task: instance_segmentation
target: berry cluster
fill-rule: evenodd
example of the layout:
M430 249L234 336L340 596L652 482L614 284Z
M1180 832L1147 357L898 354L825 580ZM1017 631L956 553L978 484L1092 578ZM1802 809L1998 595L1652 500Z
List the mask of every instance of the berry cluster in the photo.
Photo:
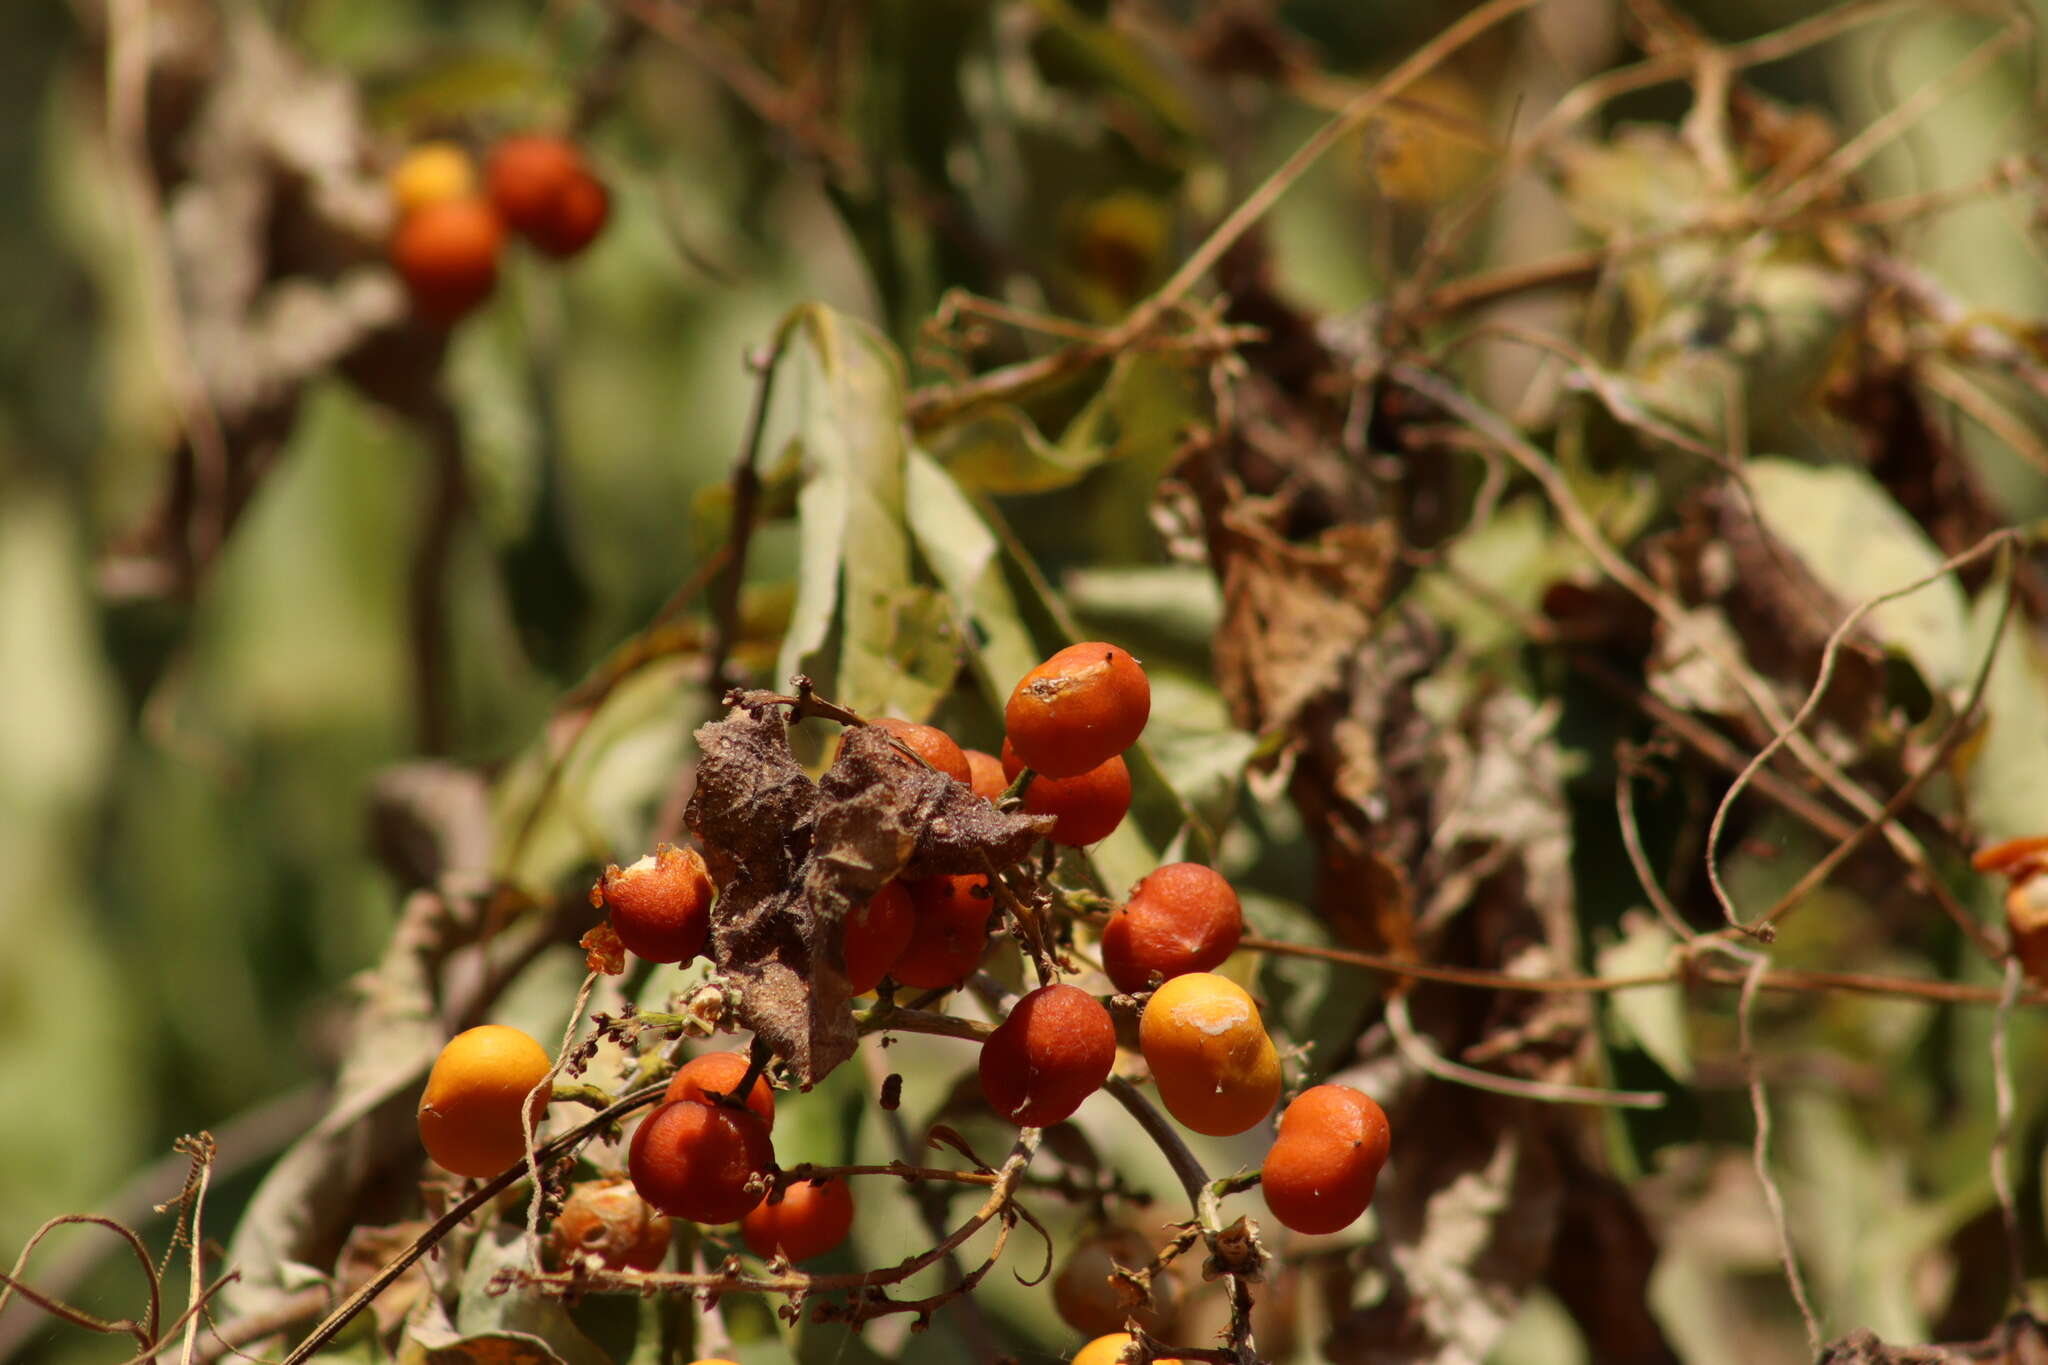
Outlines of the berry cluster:
M1100 963L1116 993L1103 998L1058 977L1073 964L1038 916L1063 908L1062 928L1097 924L1091 897L1038 886L1025 841L1003 858L982 857L987 872L916 871L914 857L877 889L872 879L825 924L814 970L835 971L847 994L881 993L886 1012L900 989L943 994L969 983L1005 922L1030 951L1042 984L1011 1002L992 1030L960 1025L980 1041L979 1085L991 1111L1024 1130L1069 1120L1119 1066L1117 1011L1136 1012L1136 1039L1162 1107L1187 1130L1218 1137L1244 1133L1270 1118L1284 1087L1280 1056L1251 994L1218 971L1239 947L1245 924L1237 895L1223 875L1193 862L1159 866L1099 923ZM758 1026L754 1053L711 1052L684 1063L631 1136L626 1185L614 1179L575 1188L551 1233L558 1258L595 1258L609 1270L647 1269L672 1217L710 1226L734 1224L755 1255L795 1262L826 1254L843 1242L854 1220L854 1198L843 1175L789 1178L777 1164L772 1061ZM1142 667L1123 649L1097 641L1066 648L1029 672L1009 697L1000 757L964 748L936 727L894 719L865 723L826 704L822 711L848 725L833 764L837 791L872 779L916 789L926 812L954 802L934 826L993 819L1055 844L1086 845L1108 836L1128 814L1132 784L1124 757L1148 721L1151 688ZM1275 1220L1303 1234L1337 1232L1364 1213L1389 1150L1389 1126L1378 1104L1357 1090L1327 1083L1306 1090L1286 1108L1258 1180ZM727 972L743 862L717 838L705 839L711 857L666 844L630 866L605 868L590 897L608 916L609 946L664 965L708 955ZM538 1045L511 1029L474 1029L451 1042L434 1070L419 1117L432 1158L458 1175L488 1175L523 1157L524 1126L550 1062ZM1114 1360L1130 1338L1110 1333L1088 1344L1078 1359ZM975 987L991 1006L1003 998L984 978ZM816 888L792 870L799 901Z
M578 254L600 234L609 216L609 194L572 143L553 135L527 134L499 141L488 158L482 190L469 152L452 142L430 142L410 150L392 171L388 180L399 218L387 249L419 316L441 326L451 325L483 303L494 290L507 228L552 259L563 260Z

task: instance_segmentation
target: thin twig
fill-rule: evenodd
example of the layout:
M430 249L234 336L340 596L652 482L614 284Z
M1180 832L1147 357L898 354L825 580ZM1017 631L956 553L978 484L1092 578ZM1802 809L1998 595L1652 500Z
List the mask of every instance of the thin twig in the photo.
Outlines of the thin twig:
M1807 1331L1810 1354L1819 1355L1822 1338L1820 1325L1809 1300L1792 1241L1783 1196L1769 1166L1769 1149L1772 1123L1767 1094L1754 1047L1752 1019L1755 996L1767 969L1767 960L1763 954L1723 944L1723 951L1749 962L1737 1009L1739 1046L1754 1117L1753 1166L1774 1221L1783 1271Z
M1398 1047L1411 1064L1438 1079L1502 1095L1548 1103L1573 1104L1639 1109L1664 1108L1669 1098L1661 1092L1613 1090L1514 1077L1468 1067L1445 1058L1427 1043L1411 1022L1407 995L1394 995L1387 1000L1386 1017Z
M750 359L760 375L738 458L731 479L733 498L728 544L731 553L714 579L710 594L711 627L705 650L705 682L714 700L720 699L733 683L726 676L726 664L739 632L739 603L761 487L757 464L775 382L793 324L787 320L779 326L768 350Z

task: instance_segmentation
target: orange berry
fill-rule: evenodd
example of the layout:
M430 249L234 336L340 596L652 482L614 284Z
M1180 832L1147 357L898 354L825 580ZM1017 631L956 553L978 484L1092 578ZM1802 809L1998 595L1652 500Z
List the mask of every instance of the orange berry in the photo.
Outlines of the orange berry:
M556 1264L565 1267L575 1260L594 1253L607 1269L656 1270L662 1265L671 1242L671 1219L650 1207L629 1184L611 1179L576 1184L555 1220L550 1235Z
M1107 1010L1092 996L1072 985L1054 984L1027 993L982 1044L978 1071L984 1095L995 1112L1021 1127L1045 1127L1069 1118L1104 1082L1115 1060L1116 1030Z
M1150 712L1150 686L1141 665L1124 650L1103 642L1086 642L1059 651L1020 679L1005 708L1008 740L1019 757L1036 771L1051 777L1075 777L1126 751L1139 738Z
M1129 810L1132 790L1128 769L1121 755L1112 758L1074 777L1057 778L1036 773L1024 794L1022 810L1027 814L1055 816L1056 823L1048 837L1055 843L1078 848L1099 842L1116 829ZM1006 738L1001 762L1004 771L1011 781L1025 767Z
M658 963L684 963L701 954L708 938L714 887L703 859L695 850L662 843L654 853L623 869L615 865L608 866L591 894L592 903L609 911L611 926L626 948L645 960Z
M1057 1313L1072 1327L1091 1336L1117 1332L1130 1315L1149 1331L1158 1332L1171 1317L1178 1302L1177 1280L1170 1274L1161 1274L1152 1283L1153 1304L1127 1312L1123 1297L1111 1280L1119 1266L1132 1271L1148 1266L1156 1251L1147 1239L1129 1228L1113 1227L1078 1244L1069 1255L1052 1282L1052 1296Z
M714 1103L713 1095L733 1096L745 1078L750 1065L748 1055L739 1052L723 1051L698 1055L685 1062L673 1075L664 1096L664 1101L693 1100ZM772 1090L764 1078L757 1076L744 1101L746 1108L754 1113L770 1129L774 1126L776 1105Z
M1277 1052L1261 1021L1255 1001L1237 984L1212 973L1191 973L1168 980L1149 1000L1140 1019L1140 1043L1165 1107L1183 1126L1210 1136L1228 1136L1248 1130L1269 1115L1280 1093L1281 1077Z
M970 785L972 778L970 766L963 750L950 736L936 727L895 718L883 718L869 723L887 732L936 770L965 785Z
M1222 964L1235 950L1244 930L1240 900L1226 879L1207 866L1177 862L1159 868L1136 884L1126 905L1113 913L1102 934L1101 951L1105 970L1119 990L1129 993L1145 990L1154 972L1164 981L1192 972L1207 972Z
M504 226L489 204L478 198L466 197L433 202L403 216L389 244L389 259L404 281L415 311L429 321L448 326L481 304L494 291Z
M834 1176L817 1181L793 1183L752 1210L742 1221L742 1234L749 1249L765 1258L780 1252L793 1262L806 1260L832 1252L846 1239L854 1218L854 1203L846 1181Z
M1094 1339L1082 1347L1073 1358L1071 1365L1120 1365L1125 1349L1133 1342L1133 1336L1124 1332L1115 1332ZM1185 1365L1179 1358L1159 1358L1153 1365Z
M404 215L443 200L474 197L476 191L476 170L469 153L458 144L447 141L430 141L410 149L389 173L387 183L400 214Z
M581 252L602 232L609 216L610 196L602 182L586 171L580 170L558 188L548 219L528 234L534 246L543 253L558 260L570 258Z
M984 874L919 878L905 884L917 917L911 941L889 972L900 983L917 989L954 988L975 972L987 947L988 923L994 907Z
M970 771L970 785L976 795L992 802L996 801L1008 787L1010 779L1001 758L977 749L963 749Z
M918 917L903 883L892 881L884 885L873 897L846 919L841 947L852 994L859 995L875 990L909 945Z
M541 1045L519 1029L499 1025L483 1025L458 1034L443 1047L429 1075L417 1114L420 1137L430 1157L444 1169L462 1176L489 1177L523 1159L525 1150L522 1113L530 1112L537 1126L552 1096L545 1087L534 1093L548 1075L553 1063Z
M490 151L486 171L489 197L509 227L530 238L551 228L555 200L578 175L587 174L581 152L568 140L549 134L525 134L505 138Z
M761 1202L762 1193L747 1190L748 1182L774 1164L774 1150L767 1126L754 1112L692 1100L679 1100L662 1103L639 1124L629 1149L628 1170L632 1183L643 1199L664 1213L706 1225L735 1222Z
M1390 1128L1382 1107L1356 1088L1324 1083L1301 1093L1282 1114L1277 1138L1263 1165L1261 1186L1268 1208L1279 1222L1294 1231L1313 1234L1334 1233L1354 1222L1369 1206L1390 1146Z

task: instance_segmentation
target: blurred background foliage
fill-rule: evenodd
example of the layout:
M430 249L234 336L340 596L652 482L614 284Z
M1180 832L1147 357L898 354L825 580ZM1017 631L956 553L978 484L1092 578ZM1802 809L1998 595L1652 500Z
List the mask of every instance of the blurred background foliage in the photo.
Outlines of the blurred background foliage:
M248 21L359 92L366 172L426 135L479 136L584 116L584 144L614 190L613 228L572 270L514 260L493 303L452 337L440 374L460 426L467 504L437 532L432 432L333 372L307 373L277 450L217 553L189 574L136 572L182 419L139 222L106 123L109 25L135 3L0 5L0 581L0 907L13 948L0 966L0 1243L75 1207L143 1221L183 1174L169 1140L208 1127L224 1140L212 1226L230 1228L273 1157L315 1119L350 1040L351 980L379 961L405 892L369 834L381 774L426 755L488 775L500 835L519 828L540 784L559 703L725 543L730 471L756 387L747 362L794 306L813 300L870 323L907 358L913 385L956 377L963 357L928 325L954 288L1096 324L1118 320L1340 102L1468 8L1455 4L899 0L687 6L474 0L139 1L168 45ZM1209 665L1218 589L1154 512L1154 486L1209 398L1188 368L1135 355L1030 402L931 434L942 520L958 497L1024 552L1005 575L1027 645L1059 636L1020 564L1040 568L1078 619L1155 662L1154 803L1097 865L1115 887L1169 844L1219 831L1259 932L1321 943L1312 855L1290 803L1243 780L1259 738L1235 731ZM1781 1161L1826 1320L1909 1340L1988 1324L1968 1281L1998 1261L1987 1178L1989 1013L1834 995L1767 999L1758 1012L1784 1091ZM1845 603L1940 562L1871 482L1819 488L1816 463L1857 449L1857 433L1802 398L1857 324L1813 242L1734 260L1715 242L1635 257L1588 304L1634 319L1585 328L1651 411L1723 441L1717 374L1747 367L1749 449L1792 457L1753 473L1762 516ZM1276 299L1330 319L1385 301L1512 139L1576 82L1636 56L1637 15L1602 0L1553 0L1449 62L1319 165L1271 214L1262 234ZM1679 1354L1701 1362L1798 1358L1801 1349L1746 1164L1748 1126L1729 1014L1668 992L1603 1005L1613 1082L1668 1091L1672 1108L1606 1121L1620 1173L1640 1180L1667 1248L1655 1305ZM1556 733L1582 944L1607 975L1663 965L1615 829L1613 749L1632 725L1461 584L1526 613L1589 562L1537 499L1513 495L1409 594L1456 642L1439 706L1455 714L1499 686L1536 698ZM669 660L609 695L544 814L495 869L537 899L641 849L670 808L704 704L686 615ZM1669 81L1606 102L1568 154L1477 205L1479 227L1448 264L1461 275L1658 229L1697 203L1702 172L1673 142L1692 95ZM1967 60L2001 16L1910 5L1743 74L1755 89L1847 137ZM2031 37L1946 91L1856 175L1871 200L1968 183L2040 143L2041 89ZM2048 315L2037 204L1991 192L1895 229L1896 255L1939 281L1971 318ZM1954 798L1987 838L2039 833L2048 805L2048 710L2039 648L2004 653L1986 695L2003 728ZM1775 961L1997 980L1956 934L1847 887L1789 923ZM1643 453L1582 404L1545 436L1616 542L1666 528L1701 464ZM764 452L770 516L751 547L735 661L772 681L805 550L791 467ZM1999 585L1980 582L1877 630L1928 696L1966 685L1990 638ZM1261 981L1294 1038L1352 1040L1375 996L1321 963L1275 960ZM1758 816L1728 863L1739 903L1769 904L1829 846L1784 816ZM1942 419L2006 520L2048 514L2048 481L1984 422ZM1706 0L1682 16L1723 43L1779 32L1829 8L1780 0ZM1531 350L1482 339L1458 359L1473 390L1511 412L1540 376ZM444 675L422 684L415 593L422 536L445 536ZM1585 1359L1578 1326L1544 1295L1518 1311L1499 1360ZM554 1035L577 957L547 952L503 1011ZM1644 800L1646 837L1663 859L1717 793L1689 777ZM1005 1276L991 1277L991 1312L1015 1346L1047 1359L1066 1339ZM909 1109L931 1112L958 1062L942 1040L906 1040ZM808 1102L821 1149L874 1118L846 1073ZM7 1343L53 1360L106 1353L16 1309ZM995 710L964 687L938 713L964 740L994 747ZM740 59L794 95L777 125L729 74ZM922 1233L878 1220L849 1265L893 1260ZM764 1311L734 1305L744 1361L779 1359ZM2043 431L2041 395L1986 381L2023 435ZM1025 357L1037 343L987 326L977 365ZM1557 326L1563 303L1542 293L1502 308L1525 326ZM111 1312L133 1288L104 1270L79 1300ZM2045 1059L2033 1018L2013 1040L2023 1076ZM2021 1143L2029 1228L2040 1227L2033 1143ZM1702 280L1744 270L1732 318ZM1976 914L1996 919L1993 891L1956 877ZM918 541L919 563L944 567L945 530ZM944 1330L907 1348L962 1359ZM853 1359L836 1336L805 1358ZM221 241L224 274L250 246Z

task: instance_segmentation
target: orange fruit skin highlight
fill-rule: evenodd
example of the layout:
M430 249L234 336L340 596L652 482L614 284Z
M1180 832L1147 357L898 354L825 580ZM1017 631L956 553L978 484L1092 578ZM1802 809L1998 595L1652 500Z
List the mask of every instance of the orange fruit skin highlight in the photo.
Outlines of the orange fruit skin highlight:
M791 1261L802 1261L829 1253L845 1241L854 1220L854 1203L846 1181L835 1176L816 1182L797 1182L787 1186L778 1196L760 1204L742 1220L742 1235L748 1247L757 1255L768 1258L779 1251Z
M733 1095L746 1076L749 1066L749 1056L740 1052L724 1051L698 1055L685 1062L672 1077L664 1096L664 1102L690 1099L713 1104L712 1094ZM763 1077L756 1077L744 1103L771 1131L775 1121L776 1105L772 1090Z
M504 225L488 203L473 196L432 202L402 217L388 245L389 260L405 282L415 313L432 322L449 326L485 301L495 289Z
M976 795L993 802L1000 798L1011 780L1001 759L994 755L975 749L963 749L970 771L969 785Z
M612 928L627 949L647 961L666 964L691 961L703 951L710 932L710 909L716 891L703 858L693 849L663 844L654 853L623 869L609 865L592 894L592 903L608 910Z
M1035 771L1054 778L1075 777L1126 751L1138 739L1149 715L1150 686L1142 667L1127 651L1104 642L1087 642L1062 649L1021 678L1005 706L1006 737L1019 758Z
M1071 1365L1119 1365L1125 1349L1134 1340L1129 1333L1116 1332L1093 1339L1082 1347L1073 1358ZM1154 1365L1185 1365L1179 1358L1160 1358Z
M1058 983L1027 993L983 1043L979 1060L979 1076L984 1096L996 1113L1021 1127L1045 1127L1069 1118L1102 1084L1114 1063L1116 1047L1115 1027L1106 1009L1093 996L1075 987Z
M1113 756L1097 766L1073 777L1056 778L1037 773L1025 791L1022 808L1025 813L1053 815L1056 822L1048 837L1055 843L1078 848L1099 842L1118 827L1128 812L1133 792L1127 766L1121 756ZM1009 779L1013 781L1024 765L1006 738L1001 765Z
M536 1125L545 1113L551 1094L545 1089L527 1099L548 1075L553 1062L541 1045L519 1029L498 1025L483 1025L458 1034L443 1047L432 1068L418 1108L418 1126L423 1145L436 1164L457 1175L481 1177L493 1176L524 1158L522 1110L530 1110Z
M1102 934L1101 951L1105 970L1120 991L1131 993L1145 990L1153 972L1166 981L1191 972L1207 972L1222 964L1235 950L1244 930L1239 898L1226 879L1208 867L1193 862L1164 865L1136 884L1127 903L1113 913Z
M848 918L843 929L842 952L852 993L859 995L874 991L908 947L916 927L917 916L908 892L900 882L890 881Z
M1369 1205L1390 1147L1390 1128L1382 1107L1358 1089L1324 1083L1302 1093L1283 1111L1277 1138L1263 1165L1261 1187L1269 1210L1281 1224L1299 1233L1322 1234L1337 1232L1353 1223Z
M971 769L965 753L953 739L937 727L894 718L883 718L869 723L886 731L935 769L963 785L972 785Z
M747 1190L747 1182L773 1164L774 1152L767 1126L754 1112L685 1099L663 1103L642 1121L629 1148L628 1173L640 1196L663 1213L706 1225L736 1222L761 1202L763 1194Z
M1140 1019L1140 1042L1164 1106L1184 1127L1209 1136L1229 1136L1251 1129L1270 1113L1280 1093L1281 1077L1277 1052L1261 1021L1255 1001L1236 983L1210 973L1189 973L1166 982L1149 1000Z
M911 941L888 973L903 985L919 989L951 988L960 985L977 969L988 944L988 924L995 904L988 894L986 875L922 877L905 884L917 917Z

